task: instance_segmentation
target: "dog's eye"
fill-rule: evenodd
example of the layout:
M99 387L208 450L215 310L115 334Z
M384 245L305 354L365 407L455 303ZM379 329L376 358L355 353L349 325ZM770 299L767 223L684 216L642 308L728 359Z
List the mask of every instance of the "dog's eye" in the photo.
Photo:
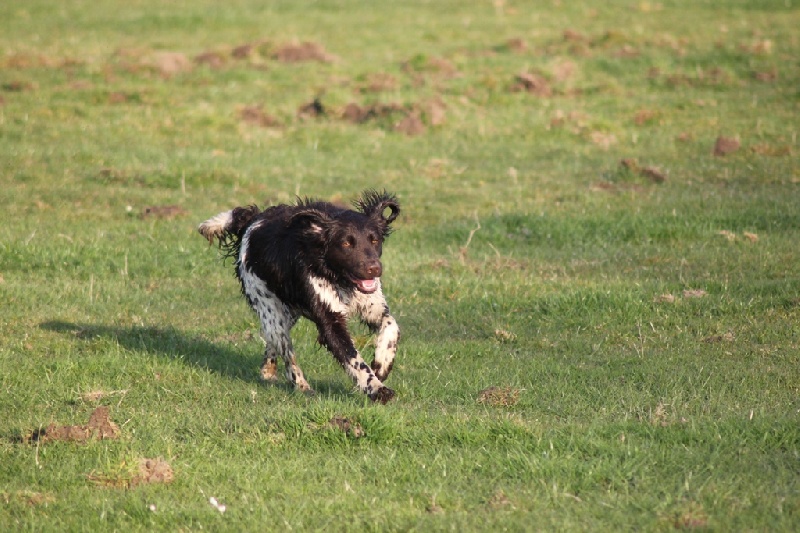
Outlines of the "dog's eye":
M373 245L377 245L379 244L379 240L377 238L373 238L371 242L372 242Z
M343 247L348 248L352 245L351 244L348 240L344 240L342 244Z

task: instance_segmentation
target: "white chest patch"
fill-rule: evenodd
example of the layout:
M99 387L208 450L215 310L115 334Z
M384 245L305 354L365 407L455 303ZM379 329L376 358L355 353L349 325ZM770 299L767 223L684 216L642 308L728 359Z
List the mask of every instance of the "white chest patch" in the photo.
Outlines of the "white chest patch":
M349 318L353 316L360 316L365 318L369 315L375 315L379 316L383 313L385 302L380 286L380 279L376 278L374 282L378 284L378 288L374 293L366 294L356 290L352 292L339 289L329 281L312 275L310 281L315 294L321 302L328 306L331 311L344 315Z
M325 279L314 276L310 276L310 282L316 296L334 312L346 315L349 315L349 309L350 297L337 289L332 283Z

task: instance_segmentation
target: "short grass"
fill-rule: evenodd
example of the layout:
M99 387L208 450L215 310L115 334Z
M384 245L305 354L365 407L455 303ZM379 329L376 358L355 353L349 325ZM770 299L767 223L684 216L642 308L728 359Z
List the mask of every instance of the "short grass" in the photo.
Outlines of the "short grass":
M800 6L792 0L616 2L409 2L301 1L49 2L0 3L0 439L0 529L9 531L294 530L436 531L441 530L796 530L800 522L800 150L797 137L800 114ZM316 341L312 325L302 322L294 332L301 363L318 396L311 398L256 380L261 351L256 321L240 296L231 270L194 230L197 222L237 204L291 201L296 194L348 201L366 187L396 191L405 209L386 248L384 284L404 337L391 383L399 397L387 406L368 405ZM50 424L84 424L97 406L107 406L119 438L81 443L29 439ZM334 61L281 62L279 47L308 41L319 45ZM353 125L340 117L351 101L361 106L393 104L406 110ZM142 459L164 459L174 472L171 483L131 482ZM408 111L425 129L414 136L395 129ZM298 109L318 97L327 115L299 118ZM363 435L328 424L335 417L346 417ZM713 155L719 136L734 146L725 155ZM512 90L520 75L534 83L532 91ZM367 331L356 328L358 342L370 353Z

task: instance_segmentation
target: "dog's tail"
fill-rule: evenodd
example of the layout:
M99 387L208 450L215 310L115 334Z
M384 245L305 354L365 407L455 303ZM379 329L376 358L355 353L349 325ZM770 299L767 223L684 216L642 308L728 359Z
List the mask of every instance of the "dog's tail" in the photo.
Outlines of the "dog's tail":
M243 207L237 207L229 211L220 213L198 225L198 232L211 243L217 240L220 247L226 251L228 255L236 255L240 244L246 230L250 225L255 217L260 214L259 208L254 205Z

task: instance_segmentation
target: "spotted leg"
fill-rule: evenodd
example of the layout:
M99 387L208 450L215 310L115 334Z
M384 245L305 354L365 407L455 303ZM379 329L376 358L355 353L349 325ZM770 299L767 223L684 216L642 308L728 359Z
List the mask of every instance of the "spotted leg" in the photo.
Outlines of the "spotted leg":
M400 333L397 322L386 307L385 312L381 317L379 325L370 325L377 330L377 335L375 341L375 356L373 361L371 367L375 374L381 381L385 381L392 369L397 350Z
M347 329L346 317L342 314L327 310L321 318L315 321L318 326L320 342L329 350L362 392L368 395L370 399L384 404L393 398L395 394L393 390L385 386L361 356L354 345Z
M375 356L372 362L371 367L376 376L382 381L386 380L392 368L397 350L400 333L397 322L391 314L380 285L378 290L371 294L356 293L352 302L351 313L357 316L376 334L375 343Z
M269 348L265 348L264 358L261 367L261 372L260 370L261 377L264 381L273 382L277 381L277 357Z
M266 288L265 284L245 268L240 270L243 288L250 304L258 316L261 326L261 335L265 343L265 354L261 369L261 377L267 381L275 381L277 377L277 358L279 357L284 361L286 378L293 384L296 389L306 392L313 392L296 361L290 334L291 329L296 322L297 316L270 291Z
M291 326L265 331L262 322L262 335L266 343L264 360L261 369L262 378L269 381L275 381L277 377L277 358L279 357L283 360L285 367L285 375L288 381L298 390L309 393L314 392L305 379L302 371L297 363L289 333Z

